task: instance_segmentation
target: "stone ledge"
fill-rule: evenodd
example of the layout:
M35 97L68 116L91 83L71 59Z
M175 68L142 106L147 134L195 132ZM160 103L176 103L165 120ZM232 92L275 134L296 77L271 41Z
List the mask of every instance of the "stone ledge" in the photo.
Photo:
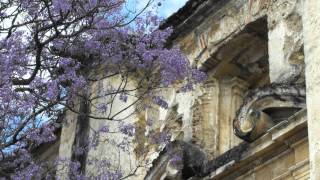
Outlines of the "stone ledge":
M291 149L291 145L307 137L307 124L306 109L303 109L291 117L285 122L279 124L274 127L268 131L268 133L263 136L256 141L250 144L248 150L238 155L240 156L238 161L233 159L231 159L223 165L208 172L211 174L203 179L231 179L239 176L249 171L249 170L262 164L282 153Z
M284 179L292 174L297 171L304 168L309 166L309 159L307 159L305 160L301 162L300 162L294 166L289 168L287 172L273 179L274 180L280 180ZM303 177L308 175L309 174L308 171L304 171L301 173L297 175Z

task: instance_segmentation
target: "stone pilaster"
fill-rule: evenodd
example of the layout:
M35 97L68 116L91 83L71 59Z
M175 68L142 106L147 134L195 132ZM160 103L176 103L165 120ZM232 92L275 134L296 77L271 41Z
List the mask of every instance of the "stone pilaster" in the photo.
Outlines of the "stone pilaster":
M306 70L306 79L307 99L308 127L309 145L310 153L309 155L311 172L310 173L310 180L320 180L320 134L319 136L320 129L320 0L305 0L304 3L303 25L304 47Z
M202 94L193 108L193 142L203 148L210 158L216 157L227 151L241 142L241 140L234 135L233 130L232 122L238 109L241 105L243 100L243 96L246 91L249 85L244 81L238 78L228 78L221 80L210 78L203 87L203 94Z
M60 139L60 143L58 155L59 159L63 159L68 160L64 163L60 163L62 164L57 167L58 171L57 172L58 177L62 179L62 180L70 178L68 177L69 169L69 161L72 157L73 151L72 153L72 148L74 141L76 133L77 124L78 118L78 114L68 110L67 112L66 110L65 122L62 127L62 129Z
M201 146L209 156L211 158L217 156L219 143L219 118L218 114L219 110L219 84L217 80L212 78L206 82L203 88L203 94L198 100L194 107L193 112L193 142Z
M233 125L232 123L237 111L241 105L243 100L243 96L246 91L249 85L244 81L236 77L235 77L230 79L231 78L223 79L221 82L219 102L219 127L220 131L219 138L220 139L219 144L219 153L221 154L227 151L233 147L239 144L240 140L237 138L233 132Z

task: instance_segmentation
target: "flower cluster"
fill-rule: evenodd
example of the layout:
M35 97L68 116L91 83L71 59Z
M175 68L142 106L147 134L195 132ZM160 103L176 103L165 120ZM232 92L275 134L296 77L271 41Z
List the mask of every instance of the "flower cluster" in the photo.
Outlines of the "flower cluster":
M103 133L108 133L109 131L109 126L105 125L106 126L102 126L99 131Z
M161 108L168 109L168 103L159 96L154 96L153 98L153 102L161 107Z
M170 142L171 138L171 134L166 131L161 131L163 132L154 132L150 133L151 142L154 144L160 145L164 144L168 144Z
M5 152L2 159L14 159L9 167L16 167L16 174L13 178L26 177L34 180L43 168L34 164L30 151L31 147L55 140L55 127L48 125L55 123L63 109L68 109L82 116L87 115L92 112L78 112L77 107L78 100L85 101L85 105L95 107L100 115L109 117L98 117L99 119L118 120L117 117L112 117L116 108L113 103L116 98L125 104L147 100L163 108L168 109L168 103L159 96L155 96L153 90L181 83L186 91L193 89L194 84L201 82L205 77L203 73L193 68L178 47L168 48L166 43L172 32L171 27L163 30L157 29L162 20L153 13L146 13L139 16L135 19L127 19L131 16L123 12L125 1L121 0L90 0L82 1L60 0L42 1L23 0L1 2L0 24L0 136L1 152ZM103 87L102 97L93 97L90 86L98 80L90 78L99 72L94 70L103 68L103 79L111 78L109 82L113 82L113 77L118 77L122 80L121 85L109 83L107 87ZM120 123L118 130L127 138L118 145L125 151L130 138L135 135L136 131L134 124ZM88 144L95 148L99 143L100 133L110 133L110 126L103 126L94 136ZM154 140L155 144L169 141L170 137L166 133L160 133ZM119 171L106 171L106 179L116 179L121 177ZM79 172L79 164L75 162L68 168L75 172ZM130 111L134 105L127 105L120 112ZM16 151L25 152L18 155L14 155ZM96 100L103 97L107 101ZM134 24L127 25L131 20ZM150 127L152 122L146 122ZM96 102L105 102L98 104L93 104ZM136 87L130 87L136 83ZM132 97L138 99L132 101ZM85 148L81 152L89 150ZM96 117L91 114L90 118ZM135 83L131 83L133 78Z
M108 106L106 103L99 103L97 106L97 110L100 114L101 112L102 114L107 112Z
M133 136L135 133L135 126L131 124L120 123L119 126L119 131L124 134L129 136Z
M121 93L119 99L124 102L127 102L128 98L128 96L122 93L122 95Z
M50 125L44 125L41 127L35 128L31 128L27 130L26 135L27 140L31 141L37 144L39 144L53 141L57 138L56 137L54 133L55 127Z
M152 126L154 122L153 121L152 119L148 118L146 122L146 125L150 127Z

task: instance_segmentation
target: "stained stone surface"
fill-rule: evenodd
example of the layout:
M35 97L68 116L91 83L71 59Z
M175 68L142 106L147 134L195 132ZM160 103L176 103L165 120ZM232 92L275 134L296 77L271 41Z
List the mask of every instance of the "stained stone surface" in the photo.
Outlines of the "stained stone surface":
M143 149L147 151L146 160L154 163L139 170L136 176L131 176L130 179L204 179L229 179L246 180L263 179L267 180L296 179L310 178L316 180L320 179L320 150L318 134L320 130L319 116L320 68L319 58L320 50L320 0L190 0L185 6L166 21L161 28L173 26L174 32L168 45L179 45L193 66L205 71L208 77L206 81L195 88L193 92L183 93L174 88L159 93L168 103L169 109L154 108L136 115L127 121L135 123L138 132L133 140L135 146L131 149L133 156L123 155L121 165L126 171L130 171L129 160L133 165L139 158L138 150ZM258 114L263 116L262 120L271 120L265 128L259 128L255 135L250 137L249 144L236 136L233 122L237 118L242 108L247 106L250 111L244 111L245 116ZM63 127L61 135L59 154L65 156L71 156L70 149L74 141L76 128L75 115L70 112L66 114L71 123ZM170 152L166 146L158 148L146 145L145 135L152 129L158 131L168 130L171 134L174 147ZM108 147L101 145L97 150L89 152L89 156L113 156L115 153L103 151ZM270 97L259 99L250 99L250 92L255 92L257 97L265 92L269 88ZM181 156L182 163L173 166L173 161L171 151ZM259 125L261 118L245 118L256 127L264 127ZM152 118L155 122L152 127L145 127L147 118ZM91 126L99 126L98 122L90 120ZM122 137L109 136L104 138L122 139ZM300 93L294 89L299 86L303 89ZM91 86L94 92L97 84ZM297 102L297 96L301 97L301 101ZM275 87L287 87L279 90ZM304 96L308 99L305 105ZM121 102L117 106L121 108Z
M310 156L310 164L311 168L310 175L311 173L310 179L315 180L320 179L320 140L319 136L320 128L320 113L319 109L320 105L320 72L319 74L320 66L320 27L320 10L319 12L320 5L320 1L314 0L306 0L304 4L303 28L304 36L304 49L305 53L306 75L307 98L308 116L308 125Z

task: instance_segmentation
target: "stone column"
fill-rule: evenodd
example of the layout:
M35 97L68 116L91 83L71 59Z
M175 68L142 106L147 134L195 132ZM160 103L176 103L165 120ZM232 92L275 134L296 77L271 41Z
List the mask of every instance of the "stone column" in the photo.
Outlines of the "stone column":
M309 154L311 171L310 172L310 180L320 180L320 115L320 0L305 0L304 9L303 22L304 47L306 70L306 77L307 99L308 126L309 146Z
M218 154L218 150L219 138L218 140L219 134L219 119L218 115L219 107L219 93L220 95L219 87L219 83L216 79L212 79L209 83L205 85L205 93L203 97L202 98L202 117L203 119L202 130L201 130L204 136L204 140L206 145L207 150L210 152L211 157L216 157Z

